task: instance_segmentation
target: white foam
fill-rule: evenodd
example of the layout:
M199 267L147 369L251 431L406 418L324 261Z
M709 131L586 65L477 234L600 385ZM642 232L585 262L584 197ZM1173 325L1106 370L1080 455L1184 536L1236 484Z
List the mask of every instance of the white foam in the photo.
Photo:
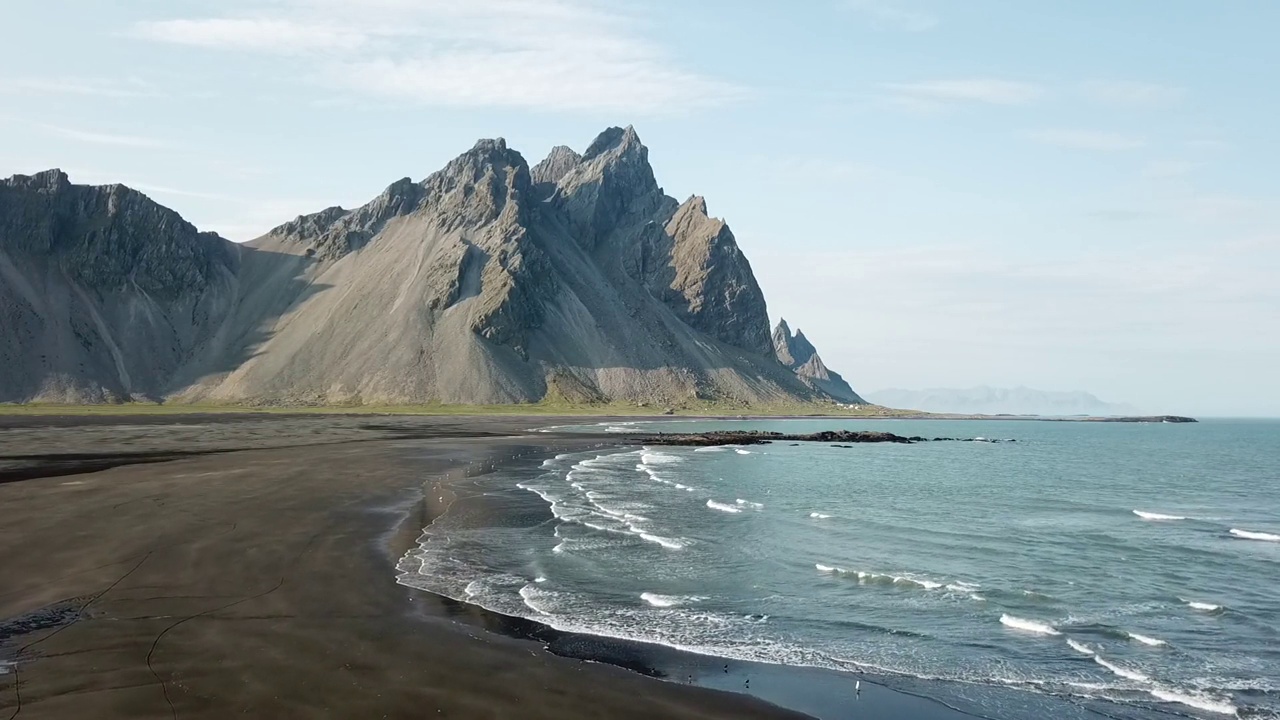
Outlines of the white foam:
M1151 637L1131 632L1126 632L1126 634L1130 639L1149 646L1161 646L1168 645L1166 641Z
M1223 606L1214 604L1196 601L1185 601L1190 608L1208 612L1215 612L1221 610Z
M670 550L679 550L686 547L685 543L681 541L644 532L640 532L637 536L648 542L654 543Z
M682 462L682 458L662 452L644 452L641 456L641 462L645 465L658 465L673 464Z
M540 576L534 579L535 584L536 583L543 583L547 581L547 578L544 576Z
M1269 533L1249 531L1232 528L1229 532L1233 535L1240 538L1253 540L1273 542L1280 542L1280 535L1273 534Z
M1215 714L1234 715L1238 714L1238 708L1229 702L1206 695L1192 694L1161 688L1154 688L1149 691L1152 696L1161 701L1180 704Z
M1131 680L1139 682L1149 682L1150 678L1141 672L1121 667L1109 662L1095 654L1094 657L1095 662L1111 671L1118 676Z
M520 589L519 593L525 605L541 615L552 615L551 611L545 608L551 607L546 601L547 595L531 585L527 585Z
M762 510L765 506L761 503L749 501L742 499L736 499L736 502L739 506L748 507L754 510Z
M664 595L646 592L640 595L642 600L655 607L666 608L700 602L706 598L695 596L682 596Z
M735 448L735 453L742 455L749 455L753 453L751 451L739 448Z
M735 505L731 505L717 502L713 500L706 500L706 507L723 512L730 513L739 513L743 510Z
M1016 617L1003 613L999 621L1003 624L1011 628L1028 632L1047 635L1060 635L1061 633L1050 625L1045 623Z
M723 452L726 450L724 448L716 446L708 446L706 447L700 447L694 450L694 452L701 452L705 453L718 452Z
M1080 653L1091 656L1095 654L1093 650L1087 645L1078 642L1072 639L1068 639L1067 644L1074 650Z
M821 564L815 564L815 568L820 572L830 574L838 572L843 572L838 568Z
M1161 521L1180 521L1190 519L1184 516L1169 515L1158 513L1139 510L1136 509L1131 512L1144 520Z
M816 512L809 513L809 517L813 519L830 519L832 515Z

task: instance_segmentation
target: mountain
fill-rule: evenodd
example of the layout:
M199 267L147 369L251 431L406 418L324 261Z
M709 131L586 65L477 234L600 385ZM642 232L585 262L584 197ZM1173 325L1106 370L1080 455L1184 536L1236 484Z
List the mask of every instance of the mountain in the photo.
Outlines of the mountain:
M831 400L818 374L800 376L776 360L763 293L726 223L711 217L702 197L679 202L665 194L654 178L647 150L631 127L607 129L581 154L561 146L533 168L501 139L483 140L424 180L399 179L362 208L330 208L297 218L242 246L197 229L173 212L125 186L79 187L58 170L0 181L0 391L0 401L107 402L132 399L270 404L518 403L553 399L677 404L695 399L744 404Z
M930 389L917 391L896 389L883 390L869 394L868 398L876 404L892 407L942 413L1040 415L1052 416L1091 415L1099 416L1135 414L1133 406L1105 402L1086 392L1059 392L1038 390L1024 387L998 388L980 386L968 389Z
M808 385L818 391L830 396L843 403L864 404L866 403L839 374L828 369L819 356L814 346L798 328L793 336L785 319L780 319L772 334L772 343L775 354L779 362L790 369Z

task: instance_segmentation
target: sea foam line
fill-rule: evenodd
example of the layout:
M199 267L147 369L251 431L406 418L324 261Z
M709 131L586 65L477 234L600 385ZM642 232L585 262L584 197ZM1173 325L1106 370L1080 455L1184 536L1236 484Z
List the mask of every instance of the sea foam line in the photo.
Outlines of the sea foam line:
M1215 714L1230 715L1238 715L1238 708L1229 702L1203 695L1196 695L1160 688L1154 688L1149 691L1152 696L1161 701L1181 704Z
M685 596L663 595L654 593L644 592L639 596L647 603L655 607L664 608L674 607L687 604L699 602L707 598L696 596Z
M706 507L723 512L730 513L741 513L742 509L735 505L731 505L714 501L715 500L706 500Z

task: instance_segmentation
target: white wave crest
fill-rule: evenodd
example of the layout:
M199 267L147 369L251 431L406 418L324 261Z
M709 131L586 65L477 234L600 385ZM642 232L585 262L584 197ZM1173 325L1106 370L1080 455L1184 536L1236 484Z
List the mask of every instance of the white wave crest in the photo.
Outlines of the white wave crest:
M645 465L657 465L674 464L682 462L682 458L662 452L644 452L641 456L641 462Z
M1215 612L1222 609L1221 605L1214 604L1196 601L1185 601L1190 608L1207 612Z
M1229 702L1206 695L1185 693L1161 688L1156 688L1149 691L1152 696L1161 701L1180 704L1215 714L1230 715L1238 715L1238 708Z
M1274 542L1280 542L1280 535L1262 532L1249 531L1232 528L1229 532L1233 535L1240 538L1252 540Z
M1146 520L1159 521L1177 521L1190 519L1184 516L1169 515L1158 513L1139 510L1136 509L1131 512L1139 517Z
M650 533L640 532L637 536L648 542L654 543L670 550L680 550L685 548L686 544L682 541L651 534Z
M713 500L706 500L706 507L723 512L730 513L739 513L742 511L740 507L723 503L720 503Z
M1149 646L1161 646L1168 645L1166 641L1151 637L1131 632L1126 632L1126 634L1130 639Z
M1150 678L1146 675L1137 671L1121 667L1107 661L1099 656L1094 655L1095 662L1111 671L1118 676L1138 682L1149 682Z
M1091 656L1094 655L1094 651L1087 645L1078 642L1072 639L1068 639L1067 644L1074 650L1080 653Z
M832 517L831 515L817 512L809 512L809 517L813 519L828 519Z
M1028 632L1047 635L1060 635L1061 633L1049 624L1021 618L1006 614L1002 614L1000 621L1002 624L1011 628Z
M724 448L717 446L708 446L706 447L700 447L694 450L694 452L701 452L705 453L718 452L723 452L726 450Z
M754 454L750 451L745 449L738 448L734 448L736 454L743 455L747 455Z
M525 605L541 615L551 615L549 600L549 595L531 585L527 585L520 589L519 593Z
M754 510L761 510L764 508L764 504L756 502L749 501L742 499L736 499L737 505L750 508Z
M840 572L844 572L841 569L831 566L820 564L815 564L815 567L819 572L829 574Z
M652 606L662 608L666 608L699 602L706 598L695 596L682 596L664 595L646 592L641 594L641 599Z

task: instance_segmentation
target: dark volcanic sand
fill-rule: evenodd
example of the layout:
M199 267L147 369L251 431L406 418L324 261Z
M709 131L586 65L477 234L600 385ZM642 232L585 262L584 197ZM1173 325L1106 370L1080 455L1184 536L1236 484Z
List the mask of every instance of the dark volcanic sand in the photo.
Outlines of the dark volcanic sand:
M617 667L546 652L545 641L562 654L604 659L675 680L716 659L609 644L560 634L395 584L393 564L450 499L449 482L513 460L618 442L615 438L525 432L532 427L572 422L555 418L441 418L298 416L190 416L163 418L0 418L0 718L354 717L553 718L770 718L801 717L748 695L654 680ZM847 717L951 717L940 705L863 683L863 699L850 698ZM772 692L753 691L783 702L802 689L779 682ZM735 664L734 676L753 675L763 683L766 671ZM698 681L730 687L725 679L708 675Z

